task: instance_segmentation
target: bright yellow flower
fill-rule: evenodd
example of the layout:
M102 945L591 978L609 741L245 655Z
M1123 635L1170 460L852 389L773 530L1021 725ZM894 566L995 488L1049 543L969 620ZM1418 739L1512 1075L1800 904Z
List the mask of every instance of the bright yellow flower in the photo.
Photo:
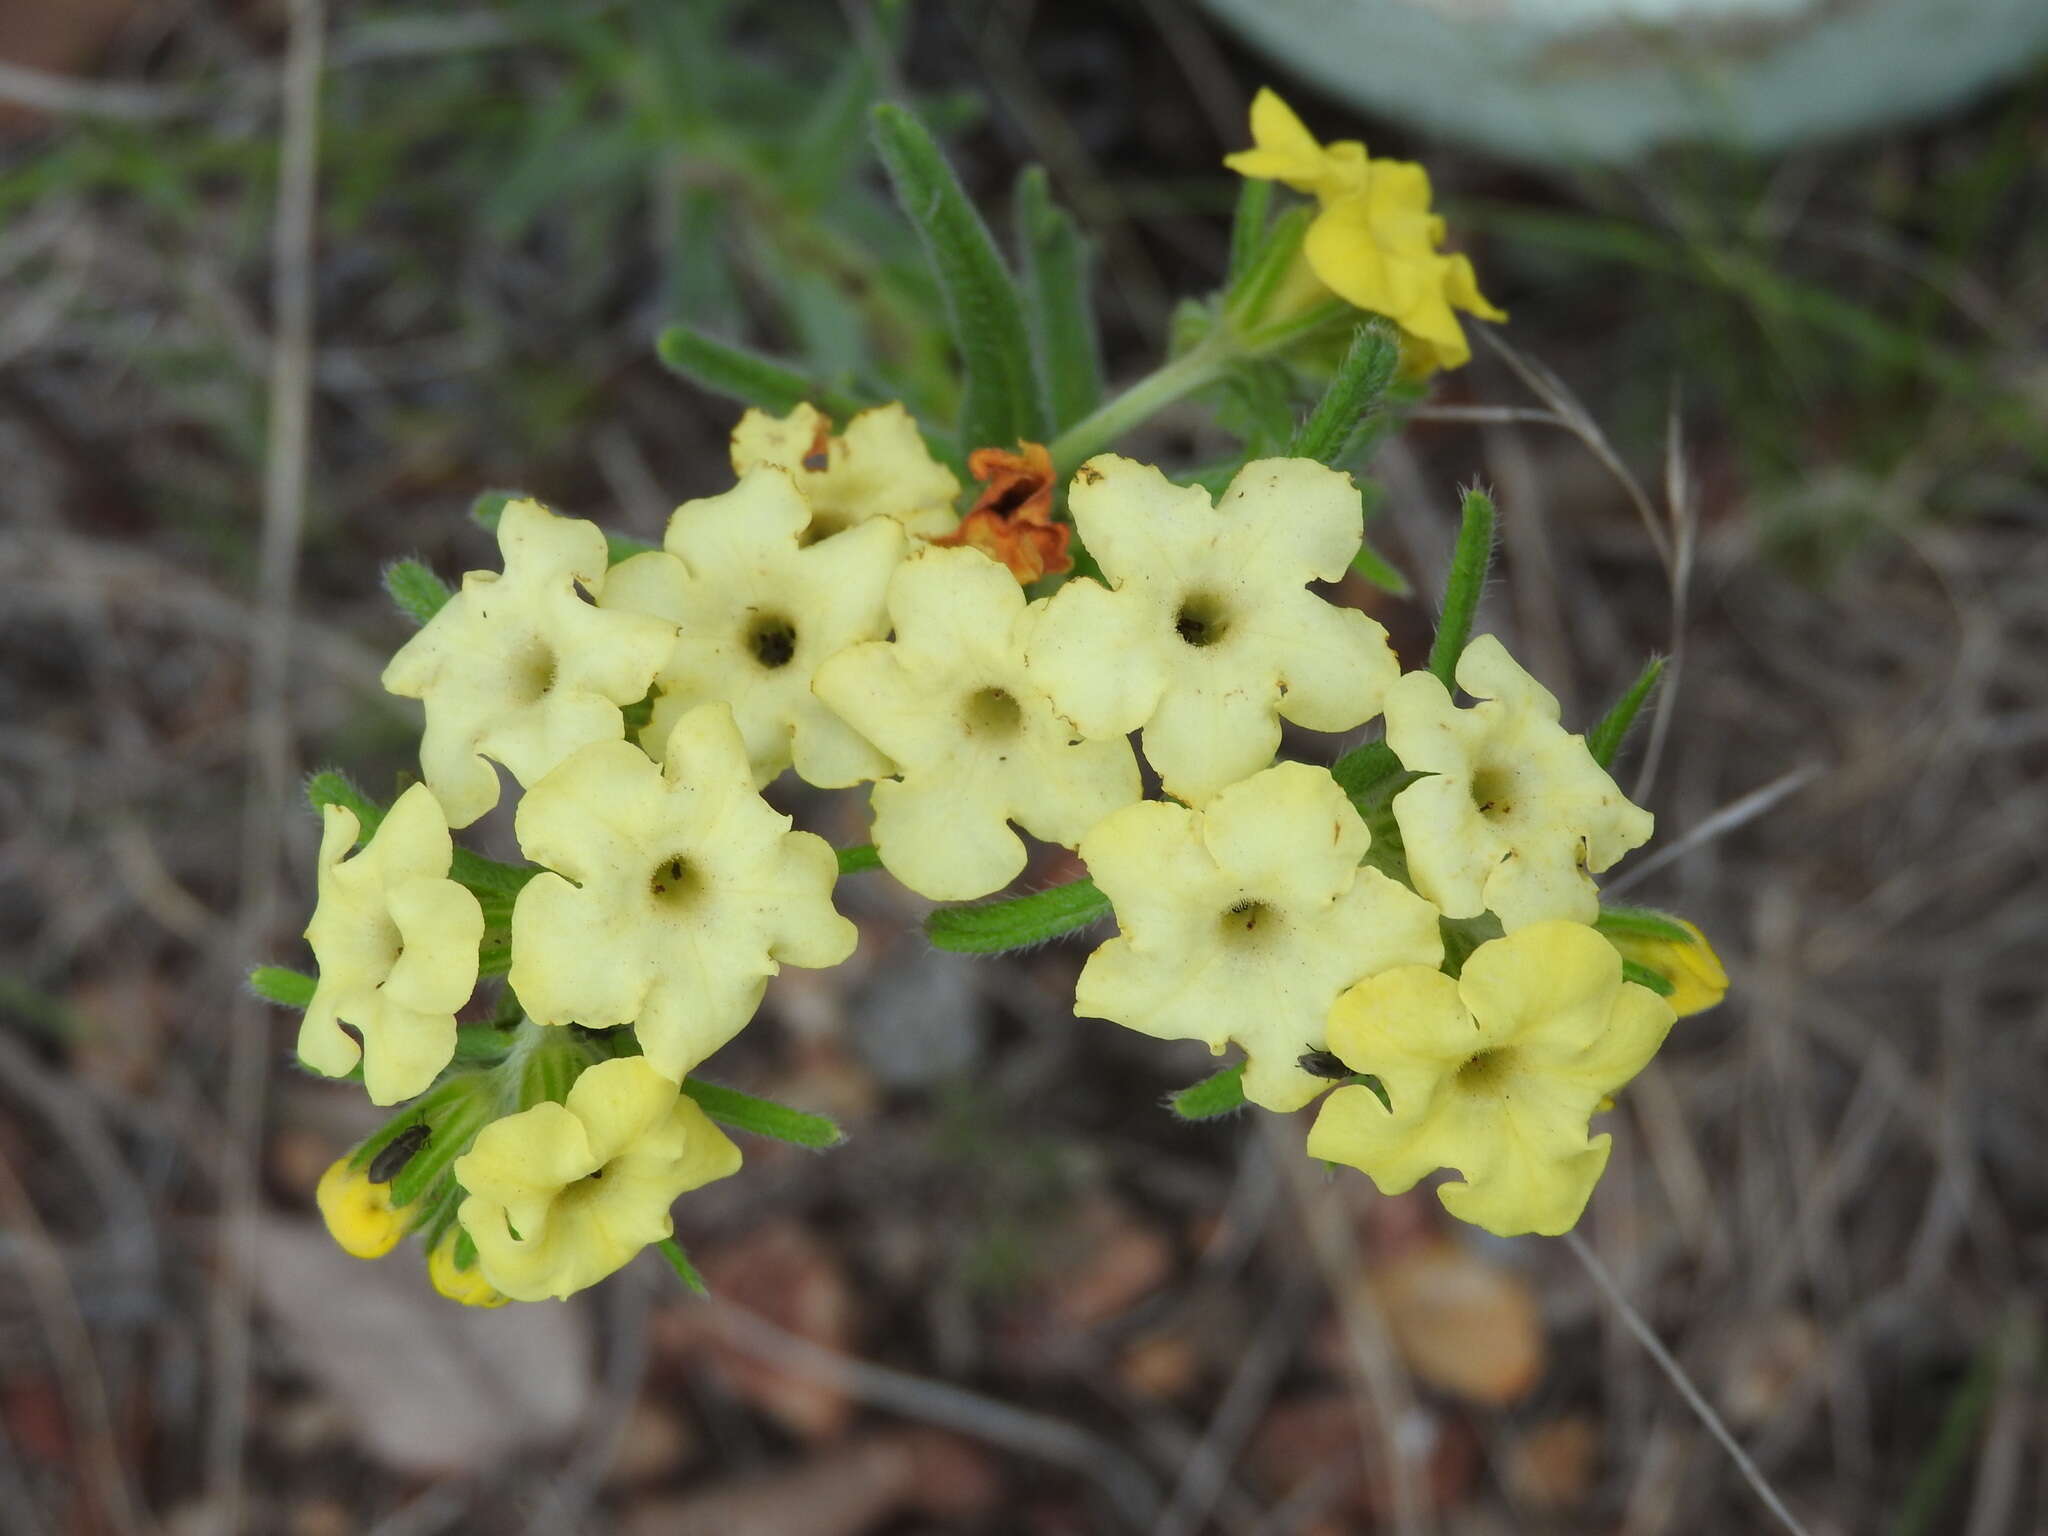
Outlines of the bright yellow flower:
M1214 506L1202 488L1174 486L1157 469L1107 454L1080 467L1070 494L1071 515L1108 581L1071 580L1053 596L1026 649L1029 671L1084 738L1106 738L1144 727L1143 750L1170 793L1195 805L1270 763L1280 742L1280 718L1320 731L1347 731L1374 717L1399 670L1383 628L1361 612L1328 603L1304 589L1310 581L1341 578L1363 537L1359 494L1348 476L1308 460L1268 459L1247 464Z
M1589 923L1598 915L1598 894L1588 872L1602 872L1651 837L1653 816L1630 803L1577 736L1563 731L1557 700L1513 661L1496 637L1473 639L1456 668L1458 686L1482 701L1471 709L1457 709L1440 680L1424 670L1405 674L1386 694L1386 741L1407 769L1429 774L1400 792L1393 802L1414 887L1454 919L1494 911L1508 931L1549 918Z
M1721 1003L1729 986L1728 974L1715 951L1697 926L1682 918L1669 918L1691 936L1690 943L1632 934L1612 933L1606 935L1625 961L1632 961L1669 980L1675 989L1665 1000L1680 1018L1711 1009Z
M878 782L872 792L874 838L882 863L911 889L936 900L972 899L1005 886L1024 868L1027 854L1010 821L1039 838L1071 846L1107 814L1138 799L1142 789L1134 756L1125 737L1085 740L1063 721L1023 665L1023 645L1045 604L1027 604L1010 572L974 549L926 547L900 566L890 586L889 611L896 638L851 646L821 667L813 684L817 695L896 761L901 777Z
M648 1062L676 1082L747 1024L780 961L811 968L835 965L854 949L856 930L830 904L838 863L830 846L769 807L754 789L744 746L726 705L702 705L675 723L662 767L627 743L600 743L581 750L525 794L514 825L523 852L549 869L522 888L513 910L510 984L530 1018L541 1024L633 1025Z
M612 570L602 600L605 607L648 613L670 620L680 632L657 676L660 693L641 743L656 754L679 718L709 700L728 702L748 749L754 784L763 786L792 764L801 778L819 787L844 787L889 773L888 760L813 696L810 681L823 660L852 644L884 637L888 628L885 600L888 581L905 550L904 529L890 517L873 517L820 542L803 542L812 511L787 472L770 466L752 471L731 492L683 504L670 521L662 550L635 556Z
M1652 991L1622 980L1620 958L1600 934L1580 924L1545 921L1482 945L1467 959L1458 980L1421 966L1390 969L1349 989L1329 1016L1328 1045L1352 1070L1377 1076L1391 1103L1391 1112L1368 1085L1342 1086L1325 1101L1307 1141L1311 1156L1361 1168L1385 1194L1401 1194L1438 1167L1456 1168L1464 1178L1438 1190L1449 1213L1501 1235L1564 1233L1575 1224L1607 1162L1612 1136L1588 1136L1588 1119L1653 1057L1674 1021L1670 1007Z
M427 1266L429 1278L435 1290L444 1297L466 1306L493 1308L504 1306L511 1299L486 1280L480 1263L474 1263L467 1269L459 1268L456 1259L459 1230L451 1229L429 1252Z
M1076 1015L1105 1018L1157 1037L1201 1039L1217 1052L1236 1040L1248 1053L1242 1088L1249 1101L1280 1112L1298 1109L1328 1085L1299 1066L1300 1055L1323 1047L1330 1006L1346 986L1393 966L1436 966L1443 950L1436 908L1376 870L1359 867L1371 835L1327 770L1285 761L1221 792L1200 812L1161 802L1143 802L1115 813L1082 838L1079 852L1115 911L1121 933L1093 952L1076 985Z
M1480 295L1469 259L1437 251L1445 235L1444 220L1430 211L1432 196L1426 171L1415 163L1371 159L1361 144L1349 140L1322 147L1276 93L1263 88L1255 99L1250 119L1256 148L1226 156L1225 165L1251 179L1274 179L1316 197L1321 206L1305 237L1303 251L1312 270L1327 288L1355 307L1392 318L1403 330L1412 371L1457 367L1469 360L1470 349L1455 309L1500 322L1508 317Z
M642 1058L622 1056L591 1066L576 1079L562 1104L547 1102L487 1125L452 1170L467 1194L457 1214L478 1249L478 1268L487 1283L512 1300L563 1299L619 1270L645 1247L673 1235L669 1208L682 1193L738 1171L741 1153L692 1100Z
M731 466L740 477L766 464L788 471L811 509L812 519L803 536L808 543L879 516L891 517L913 535L930 538L950 532L957 521L953 508L961 487L952 472L933 459L914 420L901 404L894 402L853 415L843 434L833 435L831 419L809 404L800 404L784 419L753 408L747 411L731 435Z
M422 772L455 827L467 826L497 803L501 787L488 759L501 764L523 786L529 786L569 753L593 741L624 739L621 707L641 700L675 636L674 626L643 614L601 611L578 594L579 585L595 597L606 581L607 541L594 523L557 517L532 500L507 505L498 529L505 571L466 573L461 590L393 658L382 676L387 691L425 703L426 722L421 749Z
M345 1076L362 1060L365 1084L372 1103L389 1106L423 1091L453 1056L457 1013L475 987L484 919L476 897L448 877L453 843L439 804L426 785L417 783L401 795L361 853L346 859L360 829L356 815L341 806L326 805L318 875L318 902L305 934L317 960L319 982L300 1026L297 1054L308 1067L331 1076ZM360 1034L361 1046L341 1027L345 1022Z
M370 1183L365 1168L353 1167L348 1156L333 1163L321 1177L316 1190L316 1202L335 1244L352 1256L370 1261L385 1256L403 1239L409 1225L404 1214L392 1206L389 1183Z

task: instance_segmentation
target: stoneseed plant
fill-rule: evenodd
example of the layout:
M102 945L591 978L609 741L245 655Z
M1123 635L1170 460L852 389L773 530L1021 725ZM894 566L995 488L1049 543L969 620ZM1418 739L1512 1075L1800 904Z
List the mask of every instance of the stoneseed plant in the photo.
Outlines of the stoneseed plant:
M1229 1061L1167 1103L1182 1118L1307 1113L1307 1153L1397 1194L1434 1175L1447 1212L1500 1235L1570 1231L1615 1149L1597 1123L1685 1015L1717 1004L1728 981L1701 931L1678 916L1604 903L1597 879L1654 833L1611 775L1659 663L1582 734L1495 636L1471 633L1495 538L1492 500L1468 491L1431 652L1412 667L1337 584L1407 585L1364 541L1368 501L1354 472L1440 372L1470 358L1466 317L1500 323L1414 166L1316 140L1269 91L1254 106L1228 274L1216 294L1183 303L1161 366L1105 399L1080 236L1033 173L1018 196L1019 280L914 115L879 106L872 130L901 206L923 240L962 366L956 418L924 421L888 399L829 416L849 392L680 326L661 340L669 364L748 406L731 433L732 488L678 507L656 549L513 495L478 504L499 558L452 589L417 561L392 566L386 585L417 626L383 676L424 712L418 776L387 800L327 771L308 784L324 826L308 940L315 973L263 966L255 988L302 1013L297 1057L308 1071L356 1080L392 1116L320 1179L317 1203L343 1249L377 1259L416 1235L436 1289L467 1306L569 1297L655 1246L695 1286L670 1210L694 1188L745 1173L733 1132L829 1148L835 1125L699 1076L750 1021L779 968L837 966L858 938L833 901L838 880L892 878L936 903L926 933L936 947L987 956L1114 923L1080 968L1074 1014L1164 1039L1200 1040ZM1236 442L1222 461L1166 470L1116 452L1136 427L1192 399ZM761 797L785 771L871 808L871 842L835 850ZM453 838L510 794L520 863L489 860ZM1086 877L1018 893L1031 838L1075 851Z

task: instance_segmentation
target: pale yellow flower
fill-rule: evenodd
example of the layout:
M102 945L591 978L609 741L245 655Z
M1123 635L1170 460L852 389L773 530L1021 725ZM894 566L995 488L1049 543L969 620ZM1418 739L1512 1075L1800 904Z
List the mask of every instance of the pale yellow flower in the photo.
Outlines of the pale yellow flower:
M439 805L427 786L417 783L400 796L362 852L348 859L360 829L356 815L341 806L326 805L319 861L317 906L304 933L318 962L318 984L299 1028L298 1055L308 1067L331 1076L346 1076L361 1060L369 1098L377 1105L391 1105L423 1091L453 1056L457 1013L474 990L484 919L478 900L448 876L454 846ZM345 1023L359 1033L361 1046L341 1027Z
M1691 936L1690 943L1635 934L1609 933L1607 937L1625 961L1634 962L1672 982L1674 990L1665 1000L1681 1018L1714 1008L1725 998L1730 979L1716 952L1697 926L1681 917L1670 919Z
M1217 1052L1236 1040L1248 1053L1242 1088L1249 1101L1277 1111L1296 1110L1329 1085L1297 1064L1302 1053L1322 1048L1330 1006L1346 986L1393 966L1436 966L1443 954L1436 908L1376 870L1359 867L1371 835L1327 770L1285 761L1217 794L1200 813L1161 802L1143 802L1115 813L1082 838L1079 852L1115 911L1120 933L1093 952L1076 985L1076 1015L1106 1018L1155 1037L1201 1039Z
M592 741L624 739L622 707L641 701L674 640L675 627L645 614L603 611L582 598L577 587L599 595L606 579L607 541L594 523L557 517L532 500L507 504L498 529L505 571L466 573L461 590L392 657L382 683L393 694L424 701L426 721L421 750L422 774L443 805L451 827L467 826L497 803L501 787L488 759L501 765L527 787L570 753Z
M642 1058L622 1056L589 1067L573 1083L563 1104L547 1102L487 1125L452 1170L467 1194L458 1218L476 1246L481 1277L504 1296L523 1301L566 1297L614 1273L647 1246L668 1239L673 1231L669 1208L681 1194L738 1170L741 1153L692 1100Z
M1255 98L1250 119L1256 148L1227 156L1224 164L1248 178L1277 180L1319 199L1319 210L1304 238L1303 255L1323 285L1356 308L1391 317L1402 329L1410 372L1457 367L1469 360L1470 347L1454 311L1461 310L1495 322L1508 318L1481 295L1468 258L1437 251L1446 234L1443 219L1431 212L1432 193L1426 171L1416 163L1372 159L1356 140L1321 146L1277 94L1263 88Z
M1598 892L1588 872L1602 872L1648 840L1655 826L1653 816L1630 803L1577 736L1562 729L1558 701L1515 662L1490 634L1471 641L1457 667L1458 686L1482 702L1460 710L1437 677L1422 671L1407 673L1386 693L1386 741L1408 770L1429 774L1400 792L1392 802L1414 886L1453 919L1494 911L1508 930L1551 918L1591 923L1598 913Z
M365 1168L353 1167L346 1156L329 1166L316 1187L316 1202L335 1244L352 1256L370 1261L385 1256L402 1240L409 1226L405 1214L393 1207L389 1183L370 1183Z
M1392 1110L1366 1085L1341 1086L1324 1102L1307 1142L1311 1156L1358 1167L1386 1194L1399 1194L1439 1167L1457 1168L1464 1181L1442 1185L1438 1196L1449 1213L1501 1235L1564 1233L1576 1223L1610 1156L1611 1135L1588 1136L1588 1118L1651 1060L1673 1024L1672 1010L1657 994L1622 979L1620 958L1602 936L1581 924L1545 921L1482 945L1471 954L1457 980L1425 967L1399 967L1368 978L1344 993L1330 1015L1328 1045L1352 1070L1378 1078Z
M473 1262L467 1270L458 1266L456 1255L460 1229L451 1229L429 1252L427 1263L428 1276L435 1290L445 1298L463 1305L489 1309L504 1306L511 1299L494 1287L484 1275L480 1262Z
M969 899L1000 889L1023 869L1027 854L1010 821L1039 839L1071 846L1107 814L1138 799L1142 785L1127 738L1084 739L1060 718L1023 663L1023 644L1045 604L1026 605L1022 590L1007 569L972 548L926 548L905 561L892 580L888 607L896 638L853 646L824 663L813 684L817 695L896 762L901 778L882 780L872 790L873 835L882 864L913 890L937 900Z
M812 519L803 536L808 543L879 516L891 517L913 535L930 538L950 532L957 521L953 508L961 487L951 471L933 459L913 418L899 402L856 413L841 434L833 435L831 419L809 404L801 404L783 419L750 408L731 434L731 462L738 477L767 464L788 471L811 509Z
M677 720L708 700L728 702L748 750L755 785L764 785L792 763L800 777L820 787L843 787L889 773L888 760L811 694L811 679L821 662L850 645L887 634L886 589L906 547L904 529L890 517L875 517L815 543L802 542L812 512L787 472L769 467L753 470L730 492L684 504L672 516L662 550L635 556L612 570L602 600L605 607L659 615L680 630L656 678L661 691L641 743L656 754Z
M514 825L523 852L549 869L522 888L513 910L510 984L530 1018L541 1024L633 1025L648 1062L676 1082L746 1025L780 961L811 968L834 965L852 953L856 930L830 904L838 863L831 847L770 808L755 791L743 744L724 703L701 705L676 723L661 767L627 743L600 743L581 750L526 793Z
M1201 488L1175 486L1156 469L1108 454L1083 464L1071 489L1070 512L1109 585L1073 579L1053 596L1026 649L1029 670L1083 737L1105 738L1143 727L1143 750L1170 793L1195 805L1271 762L1280 741L1280 718L1320 731L1347 731L1374 717L1399 669L1382 626L1361 612L1331 604L1304 589L1312 580L1335 581L1344 574L1363 537L1360 497L1348 476L1309 460L1267 459L1247 464L1214 506Z

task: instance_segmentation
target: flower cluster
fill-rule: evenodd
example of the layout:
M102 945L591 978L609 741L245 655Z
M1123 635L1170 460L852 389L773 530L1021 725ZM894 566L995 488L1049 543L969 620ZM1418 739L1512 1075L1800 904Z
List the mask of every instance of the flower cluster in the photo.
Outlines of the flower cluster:
M1429 667L1405 671L1380 623L1333 595L1361 555L1364 504L1338 453L1355 420L1332 408L1320 456L1255 457L1194 486L1115 453L967 441L972 504L900 404L859 412L843 428L805 404L780 416L750 409L731 435L732 486L677 508L658 548L620 549L597 525L514 499L496 517L501 570L469 572L456 592L415 564L391 588L423 627L392 658L383 683L424 709L418 778L386 808L330 773L310 786L324 820L309 941L318 978L266 968L257 984L303 1009L297 1054L309 1070L357 1079L394 1117L327 1171L317 1201L340 1245L370 1259L417 1232L436 1288L472 1306L568 1296L659 1244L688 1279L669 1213L680 1196L740 1168L724 1126L826 1146L836 1127L694 1076L751 1021L779 968L839 965L858 937L833 900L841 874L877 866L940 907L927 926L935 944L987 953L1115 919L1076 981L1075 1014L1243 1057L1175 1102L1316 1112L1307 1149L1396 1193L1445 1168L1444 1207L1497 1233L1562 1233L1578 1219L1611 1151L1589 1122L1657 1051L1676 1017L1717 1003L1728 980L1698 929L1660 914L1603 905L1595 879L1653 832L1606 769L1652 677L1588 741L1492 635L1467 640L1493 530L1471 513ZM1416 366L1454 366L1468 355L1454 308L1494 318L1462 257L1445 256L1422 171L1316 141L1269 92L1254 109L1255 148L1231 163L1315 196L1305 260L1332 291L1398 321ZM782 774L867 798L872 844L836 851L762 798ZM1088 878L1002 899L1031 862L1030 838L1074 851ZM510 831L523 860L500 864L454 842L504 796L513 782ZM1378 723L1375 740L1337 756L1338 737ZM1312 760L1281 757L1290 726Z

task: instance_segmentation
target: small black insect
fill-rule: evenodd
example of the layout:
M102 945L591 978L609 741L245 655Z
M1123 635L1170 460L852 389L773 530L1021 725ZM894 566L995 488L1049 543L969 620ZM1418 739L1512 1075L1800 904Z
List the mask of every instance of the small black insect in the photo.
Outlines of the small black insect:
M1320 1078L1335 1080L1351 1076L1351 1070L1338 1056L1327 1050L1312 1048L1298 1057L1298 1065L1302 1070Z
M370 1183L389 1183L401 1172L414 1155L426 1146L431 1138L431 1128L422 1122L408 1127L383 1146L372 1158L366 1176Z

